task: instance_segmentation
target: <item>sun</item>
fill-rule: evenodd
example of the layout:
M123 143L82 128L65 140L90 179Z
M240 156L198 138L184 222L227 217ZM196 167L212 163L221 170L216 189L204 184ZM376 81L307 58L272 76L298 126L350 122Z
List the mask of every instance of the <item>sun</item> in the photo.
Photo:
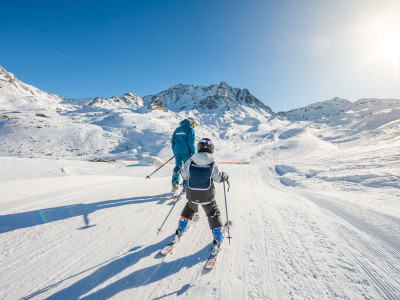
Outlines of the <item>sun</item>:
M385 78L400 79L400 5L398 10L392 11L382 10L379 12L373 12L369 11L364 13L350 21L349 25L342 28L346 28L342 35L345 54L352 58L348 67L357 70L366 70L373 71L376 76L381 79Z
M368 41L374 50L376 56L391 63L398 63L400 58L400 15L387 15L385 16L381 16L378 18L372 19L368 27Z
M382 35L378 41L378 48L380 55L384 57L393 61L398 61L400 57L400 30L397 32L390 32Z

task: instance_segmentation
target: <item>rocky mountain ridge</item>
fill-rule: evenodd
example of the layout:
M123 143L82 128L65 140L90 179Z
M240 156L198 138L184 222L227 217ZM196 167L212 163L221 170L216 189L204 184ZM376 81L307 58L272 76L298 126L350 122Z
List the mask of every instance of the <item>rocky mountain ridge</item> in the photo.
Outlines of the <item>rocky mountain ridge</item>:
M237 109L240 106L252 108L264 113L272 115L273 113L270 107L267 106L254 96L246 89L233 88L225 82L221 82L221 83L208 86L187 85L179 84L157 94L143 97L145 103L150 105L154 102L158 102L161 107L163 103L166 108L176 112L184 110L195 110L207 112L218 111L228 111Z
M142 97L132 93L128 93L120 97L111 96L107 98L99 97L91 98L82 105L107 109L120 108L124 108L137 109L142 107L146 108L150 111L159 110L166 112L171 111L175 113L194 110L203 113L222 113L226 111L230 111L241 110L241 108L249 108L254 110L269 117L274 114L270 108L255 97L246 89L233 88L224 82L206 87L202 86L178 84L166 90L154 95L149 95ZM84 102L76 98L65 101L69 103Z

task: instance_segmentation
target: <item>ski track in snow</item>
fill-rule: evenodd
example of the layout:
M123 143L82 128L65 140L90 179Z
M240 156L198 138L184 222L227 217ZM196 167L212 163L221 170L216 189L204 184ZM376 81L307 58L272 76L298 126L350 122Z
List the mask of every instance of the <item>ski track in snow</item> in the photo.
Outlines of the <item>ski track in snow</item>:
M377 228L331 204L331 203L325 200L320 199L314 202L330 212L348 222L334 224L337 232L347 244L347 250L357 261L359 266L378 287L380 291L381 296L387 299L398 299L400 292L400 267L399 263L400 259L400 242L398 237L389 236ZM375 218L383 217L376 214Z
M287 299L400 299L400 189L399 121L400 99L362 99L354 103L337 98L275 115L247 91L232 88L224 82L208 87L178 85L156 95L162 100L157 106L152 96L142 97L129 93L121 97L70 100L48 94L22 82L0 67L0 299L11 299ZM200 207L201 220L190 228L171 255L164 257L158 253L169 240L176 227L185 199L179 202L158 236L157 231L173 203L168 197L173 162L147 180L143 179L155 169L149 164L171 157L170 136L181 120L195 115L201 125L196 128L196 138L209 137L215 142L217 161L251 162L250 165L220 165L221 169L228 172L232 186L228 194L229 215L233 223L231 243L226 239L213 271L202 269L210 252L212 238L205 215ZM218 204L225 222L223 185L216 184ZM114 163L93 163L82 161L100 158Z
M363 299L398 299L400 294L400 266L399 219L365 208L355 209L356 204L348 204L323 192L297 187L288 187L280 183L280 176L271 167L260 165L221 166L230 176L231 188L227 195L230 219L234 222L231 243L226 238L214 269L208 272L203 268L211 248L212 238L204 212L199 208L200 220L191 226L169 256L164 256L158 253L169 240L176 227L185 199L178 202L161 232L157 236L157 230L171 208L173 200L167 198L170 181L169 169L162 170L157 176L149 180L143 179L151 168L147 167L130 168L135 177L123 176L106 176L110 182L101 181L96 185L89 178L98 180L100 176L84 175L77 169L69 175L73 187L64 186L62 194L50 188L47 194L37 187L37 199L34 188L31 201L22 195L0 215L1 224L0 297L4 299L188 299ZM224 220L226 219L222 184L216 184L217 200ZM44 222L39 224L31 218L40 209ZM3 224L4 220L12 221L8 227ZM27 184L31 178L20 182ZM77 182L85 183L77 188ZM63 170L73 170L66 166Z

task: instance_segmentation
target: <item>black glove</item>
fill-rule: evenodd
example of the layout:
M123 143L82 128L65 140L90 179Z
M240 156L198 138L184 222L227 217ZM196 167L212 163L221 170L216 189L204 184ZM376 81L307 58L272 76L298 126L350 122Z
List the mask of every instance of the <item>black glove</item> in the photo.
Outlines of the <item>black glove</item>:
M223 172L222 171L221 178L221 182L227 181L229 177L227 173Z

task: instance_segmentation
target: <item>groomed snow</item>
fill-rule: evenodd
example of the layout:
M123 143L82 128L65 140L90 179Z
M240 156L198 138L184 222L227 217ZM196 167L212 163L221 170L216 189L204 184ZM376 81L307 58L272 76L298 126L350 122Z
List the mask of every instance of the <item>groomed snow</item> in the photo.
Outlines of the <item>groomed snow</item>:
M399 160L393 153L395 147L350 149L329 147L322 141L317 148L307 142L307 136L297 140L293 137L279 141L287 146L271 152L270 158L247 165L220 165L230 176L231 189L227 194L229 216L233 223L231 244L227 239L215 269L210 272L204 271L203 267L210 250L212 238L204 213L200 210L201 220L190 228L171 256L163 257L158 252L167 242L175 229L184 200L178 202L162 232L157 236L158 229L174 203L166 199L173 165L168 164L148 180L144 177L156 169L152 166L139 166L137 162L121 161L105 163L65 160L0 157L1 175L0 253L1 299L107 299L205 299L213 297L217 299L396 299L400 294L400 221L398 180ZM226 220L222 184L217 186L217 201ZM219 153L229 153L229 148L219 148ZM225 161L230 156L218 156L218 161ZM355 150L359 159L350 159ZM360 175L363 171L374 176ZM311 135L308 141L316 141Z

